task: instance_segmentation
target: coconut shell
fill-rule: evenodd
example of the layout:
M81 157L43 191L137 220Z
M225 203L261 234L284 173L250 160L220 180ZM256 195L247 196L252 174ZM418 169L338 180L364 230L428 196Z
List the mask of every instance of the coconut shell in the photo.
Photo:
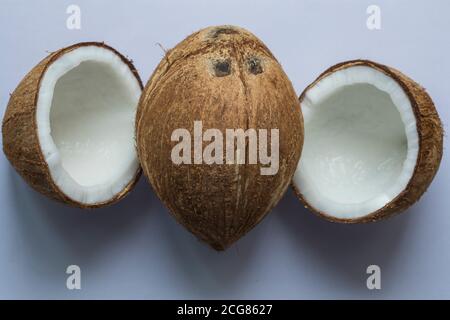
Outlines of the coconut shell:
M100 207L111 204L123 198L135 185L141 173L140 168L135 177L122 191L113 198L105 202L89 205L81 203L70 198L61 191L54 182L51 175L40 146L38 138L36 118L36 109L41 80L48 67L61 56L71 51L84 46L98 46L112 51L116 54L128 65L130 69L136 77L142 89L143 86L136 69L130 61L114 49L103 43L93 42L83 42L64 48L52 53L45 58L26 75L11 95L2 123L3 149L6 156L12 165L16 170L29 185L39 192L55 200L74 206L82 208L93 208Z
M431 98L423 87L396 69L372 61L364 60L354 60L341 63L331 67L324 72L312 83L304 90L299 99L301 104L307 91L321 80L331 74L340 70L356 66L363 66L370 67L382 72L394 80L401 86L408 97L411 103L416 120L417 129L419 140L419 148L417 160L413 174L406 187L401 193L390 202L378 210L368 215L354 219L340 219L329 215L316 209L308 203L298 188L293 183L293 188L296 194L306 207L321 217L333 222L350 223L361 223L377 221L397 214L405 210L418 201L425 192L435 176L438 170L441 160L443 152L443 128L437 111Z
M138 153L144 172L157 194L169 209L175 219L200 239L205 241L217 250L224 250L255 226L281 198L290 182L298 162L303 141L303 122L299 103L291 83L280 65L266 46L250 32L234 26L220 26L206 28L189 36L166 54L152 75L142 94L137 113L137 139ZM260 175L260 164L203 164L174 164L171 160L171 151L176 142L171 142L171 134L175 129L186 128L193 138L193 121L202 121L204 131L210 128L217 128L225 135L225 129L279 129L279 169L276 175ZM203 142L203 148L210 143Z

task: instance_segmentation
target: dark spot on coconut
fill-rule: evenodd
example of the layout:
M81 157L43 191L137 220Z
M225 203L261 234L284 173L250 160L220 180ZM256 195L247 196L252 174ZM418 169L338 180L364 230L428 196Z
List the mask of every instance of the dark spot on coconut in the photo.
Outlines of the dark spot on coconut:
M231 72L230 60L217 60L213 62L214 72L217 77L223 77L229 75Z
M256 57L252 57L247 60L247 64L248 70L249 72L255 75L259 74L263 72L263 70L260 59Z
M232 34L236 34L240 33L235 29L231 28L222 27L214 30L212 34L212 38L216 38L220 36L221 35L226 34L230 35Z

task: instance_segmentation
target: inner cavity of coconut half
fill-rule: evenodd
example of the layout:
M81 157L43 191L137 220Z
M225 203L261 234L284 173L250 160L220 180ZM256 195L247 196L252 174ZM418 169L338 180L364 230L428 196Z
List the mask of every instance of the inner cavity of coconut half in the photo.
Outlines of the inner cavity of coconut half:
M390 202L405 189L414 171L419 149L416 122L410 100L404 90L396 81L379 70L366 66L354 66L334 72L323 78L307 90L301 104L304 117L305 135L304 145L300 162L294 177L294 183L306 202L317 211L336 219L356 219L374 212L383 207Z
M39 142L53 180L62 192L71 199L87 205L105 202L113 198L119 193L134 179L139 167L134 140L134 122L136 109L141 92L139 83L127 64L113 51L97 46L83 46L62 55L48 67L40 83L36 115Z

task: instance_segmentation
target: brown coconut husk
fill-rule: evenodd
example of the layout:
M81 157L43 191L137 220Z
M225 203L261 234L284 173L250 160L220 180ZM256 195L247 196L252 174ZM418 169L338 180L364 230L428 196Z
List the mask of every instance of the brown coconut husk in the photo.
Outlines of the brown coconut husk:
M333 222L348 223L364 223L377 221L397 214L405 210L418 201L425 192L435 176L440 164L443 152L443 128L438 114L431 98L423 87L396 69L368 60L354 60L343 62L331 67L324 72L312 83L305 89L299 98L301 104L307 91L321 80L334 72L354 66L365 66L373 68L382 72L396 81L403 89L409 98L416 118L418 137L419 135L419 149L417 161L412 177L404 190L390 202L378 210L368 215L354 219L340 219L318 210L311 206L304 197L299 189L293 184L293 188L296 194L306 207L321 217Z
M134 178L120 193L108 201L89 205L81 203L72 199L63 193L56 185L52 179L49 169L42 152L38 139L36 117L36 108L39 90L41 81L48 67L60 57L65 54L71 51L84 46L98 46L112 51L120 57L129 67L138 80L142 89L142 82L134 65L126 58L116 50L103 43L95 42L80 43L64 48L52 53L45 58L28 73L20 83L11 96L3 119L2 129L3 141L3 149L6 156L12 165L16 170L29 185L39 192L53 199L76 207L85 208L95 208L105 206L116 202L123 198L134 186L137 182L141 173L141 169L138 170Z
M283 195L291 180L299 158L303 140L303 122L298 100L290 81L268 48L256 37L244 29L232 26L219 26L204 29L189 36L174 48L168 51L154 72L142 94L137 113L137 140L138 152L142 167L157 194L178 221L191 232L217 250L224 250L259 223ZM184 127L193 135L193 123L197 120L203 121L203 130L217 127L225 135L225 129L279 129L280 139L278 174L271 176L261 176L259 164L232 165L226 164L173 164L171 160L171 149L177 143L170 140L173 130Z

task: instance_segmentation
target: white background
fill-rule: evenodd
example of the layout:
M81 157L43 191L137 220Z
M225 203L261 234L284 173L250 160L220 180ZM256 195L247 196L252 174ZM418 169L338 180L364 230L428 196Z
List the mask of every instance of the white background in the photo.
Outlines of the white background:
M157 198L144 177L126 199L112 207L86 212L53 202L36 193L21 180L1 153L0 156L0 298L336 298L450 298L450 221L449 166L447 154L433 183L419 203L402 215L378 223L366 225L343 225L326 222L304 209L290 190L264 221L225 253L217 253L199 241L175 222ZM214 1L99 1L24 1L0 0L0 109L4 112L9 96L24 75L49 52L80 41L104 41L134 60L145 83L164 53L156 42L169 49L193 31L210 25L235 24L249 29L264 41L282 64L298 94L320 73L333 64L353 58L367 58L398 68L424 86L433 98L444 124L449 122L450 90L449 1L427 0L366 1L362 0L330 1L244 1L240 0ZM67 291L65 269L70 264L80 265L82 272L82 290ZM382 272L382 290L369 291L366 287L366 267L371 264L380 265ZM372 3L381 7L382 30L371 31L366 28L366 9ZM69 4L79 4L82 14L82 30L68 30L66 9Z

